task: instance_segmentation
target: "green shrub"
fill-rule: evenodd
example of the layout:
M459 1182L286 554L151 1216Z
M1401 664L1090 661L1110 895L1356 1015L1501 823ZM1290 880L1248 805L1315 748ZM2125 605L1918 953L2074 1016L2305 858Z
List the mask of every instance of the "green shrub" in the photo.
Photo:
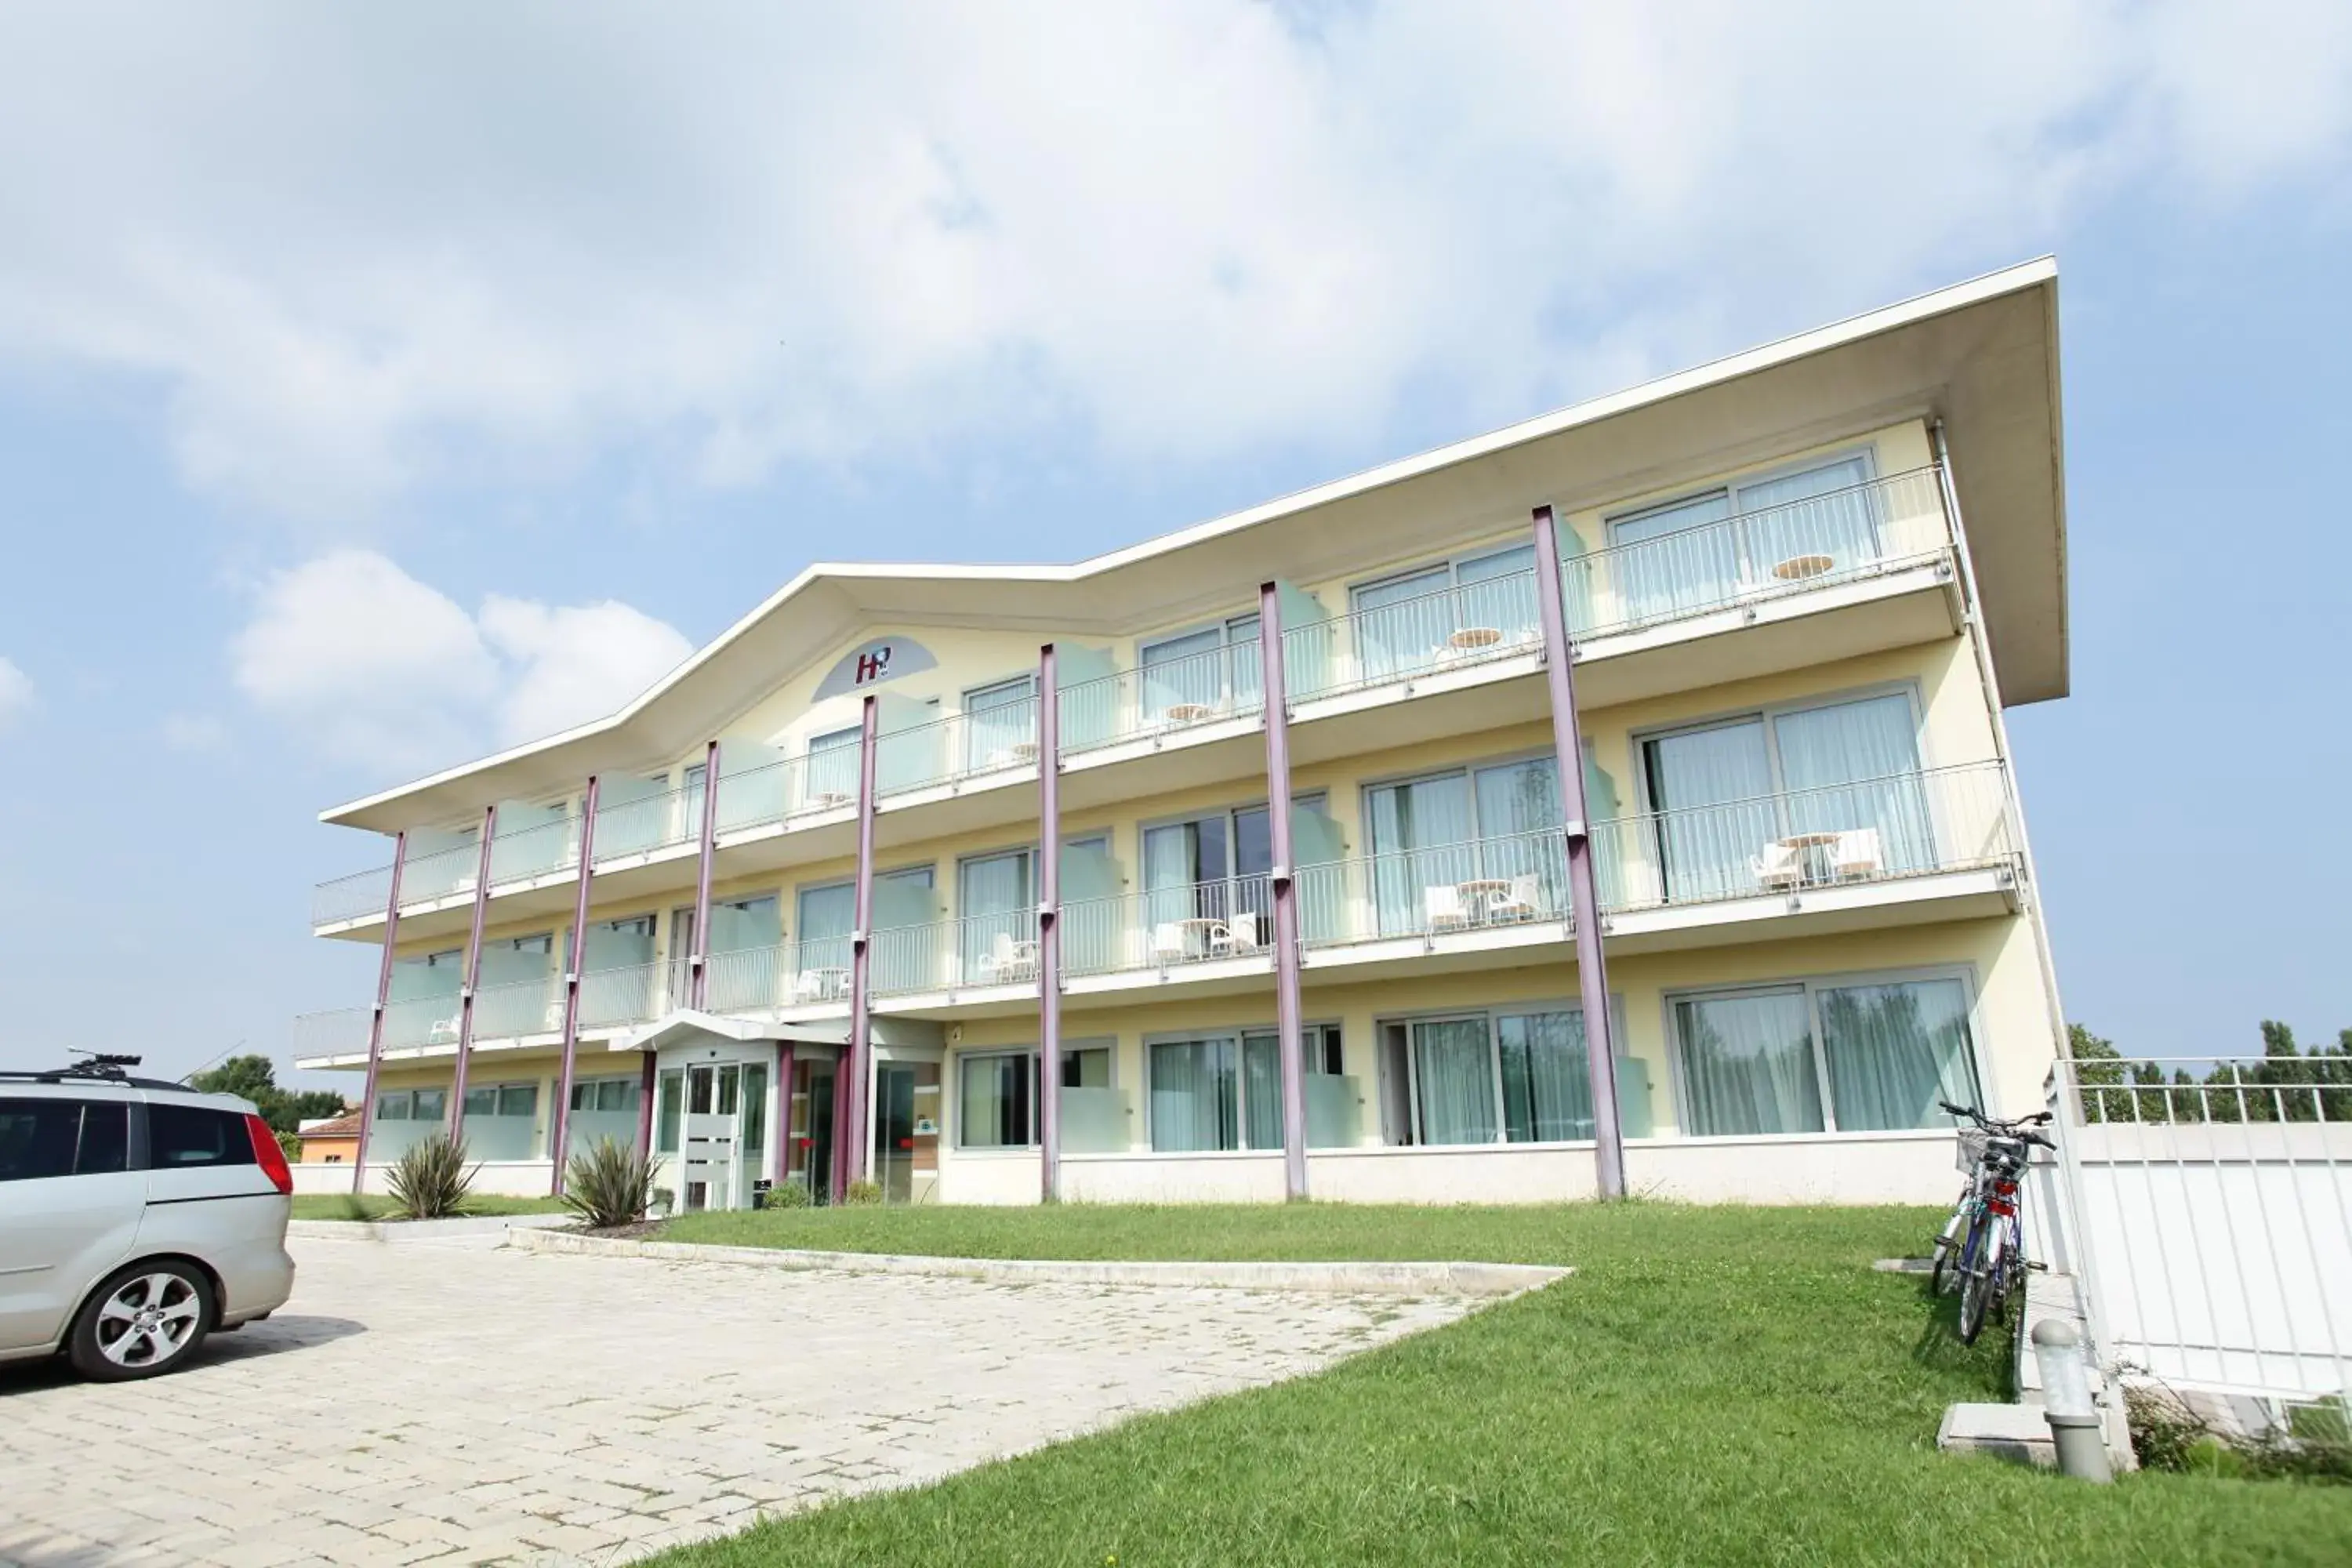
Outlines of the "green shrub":
M813 1200L808 1188L803 1182L787 1181L770 1189L765 1197L765 1207L778 1209L797 1209L810 1206Z
M844 1196L844 1204L854 1206L869 1206L881 1205L885 1198L879 1184L870 1180L857 1180L849 1184Z
M591 1228L606 1228L632 1224L644 1218L652 1195L653 1166L645 1154L608 1136L598 1139L591 1148L572 1156L567 1164L562 1202Z
M478 1163L470 1171L466 1167L467 1147L462 1139L453 1141L446 1132L436 1131L404 1151L386 1177L394 1216L418 1220L447 1217L457 1214L470 1194L471 1183L479 1171Z

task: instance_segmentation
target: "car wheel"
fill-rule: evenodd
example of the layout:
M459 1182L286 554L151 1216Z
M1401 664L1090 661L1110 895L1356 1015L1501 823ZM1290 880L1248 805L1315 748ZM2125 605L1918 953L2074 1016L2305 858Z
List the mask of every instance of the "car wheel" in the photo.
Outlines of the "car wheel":
M207 1335L216 1310L210 1284L202 1273L187 1264L166 1260L134 1264L110 1276L88 1300L73 1327L68 1352L71 1363L83 1376L100 1381L121 1381L157 1375L180 1366Z

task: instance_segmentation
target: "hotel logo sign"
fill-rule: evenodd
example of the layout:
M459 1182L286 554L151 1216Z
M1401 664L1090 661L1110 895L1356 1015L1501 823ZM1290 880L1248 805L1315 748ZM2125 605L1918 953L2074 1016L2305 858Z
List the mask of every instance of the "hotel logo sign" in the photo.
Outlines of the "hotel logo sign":
M833 667L814 691L814 700L870 689L908 675L938 668L937 660L929 651L908 637L894 636L873 639L849 651Z

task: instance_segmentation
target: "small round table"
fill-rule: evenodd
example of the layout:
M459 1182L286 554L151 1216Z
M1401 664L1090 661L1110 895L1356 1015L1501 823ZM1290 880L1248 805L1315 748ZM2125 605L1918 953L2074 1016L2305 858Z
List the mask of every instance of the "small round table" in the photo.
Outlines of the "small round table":
M1200 957L1208 955L1211 951L1211 941L1213 931L1227 925L1222 918L1203 917L1190 917L1177 922L1183 934L1184 948L1188 956Z
M1165 710L1165 719L1177 723L1192 723L1200 721L1213 716L1213 709L1206 704L1189 702L1180 702L1169 706Z
M1488 626L1469 626L1454 629L1447 638L1447 647L1457 651L1474 651L1487 648L1500 644L1505 637L1500 628Z
M1842 836L1834 830L1792 834L1785 837L1780 841L1797 852L1804 880L1811 883L1827 882L1832 879L1825 853Z
M1824 574L1832 569L1834 563L1832 557L1819 553L1804 553L1783 560L1771 568L1772 576L1785 582L1796 582Z
M1507 879L1482 878L1466 879L1456 884L1456 889L1462 899L1466 915L1474 922L1482 921L1488 917L1488 903L1490 900L1508 896L1512 884Z

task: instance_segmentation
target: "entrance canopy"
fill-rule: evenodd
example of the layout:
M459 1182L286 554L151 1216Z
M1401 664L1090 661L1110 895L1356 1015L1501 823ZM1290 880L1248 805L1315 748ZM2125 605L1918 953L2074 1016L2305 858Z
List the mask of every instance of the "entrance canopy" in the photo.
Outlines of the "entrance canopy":
M741 1043L762 1040L842 1046L847 1043L848 1026L845 1020L812 1023L780 1023L720 1016L691 1009L678 1009L651 1024L614 1037L611 1048L617 1051L646 1051L690 1042L697 1036L712 1037Z

